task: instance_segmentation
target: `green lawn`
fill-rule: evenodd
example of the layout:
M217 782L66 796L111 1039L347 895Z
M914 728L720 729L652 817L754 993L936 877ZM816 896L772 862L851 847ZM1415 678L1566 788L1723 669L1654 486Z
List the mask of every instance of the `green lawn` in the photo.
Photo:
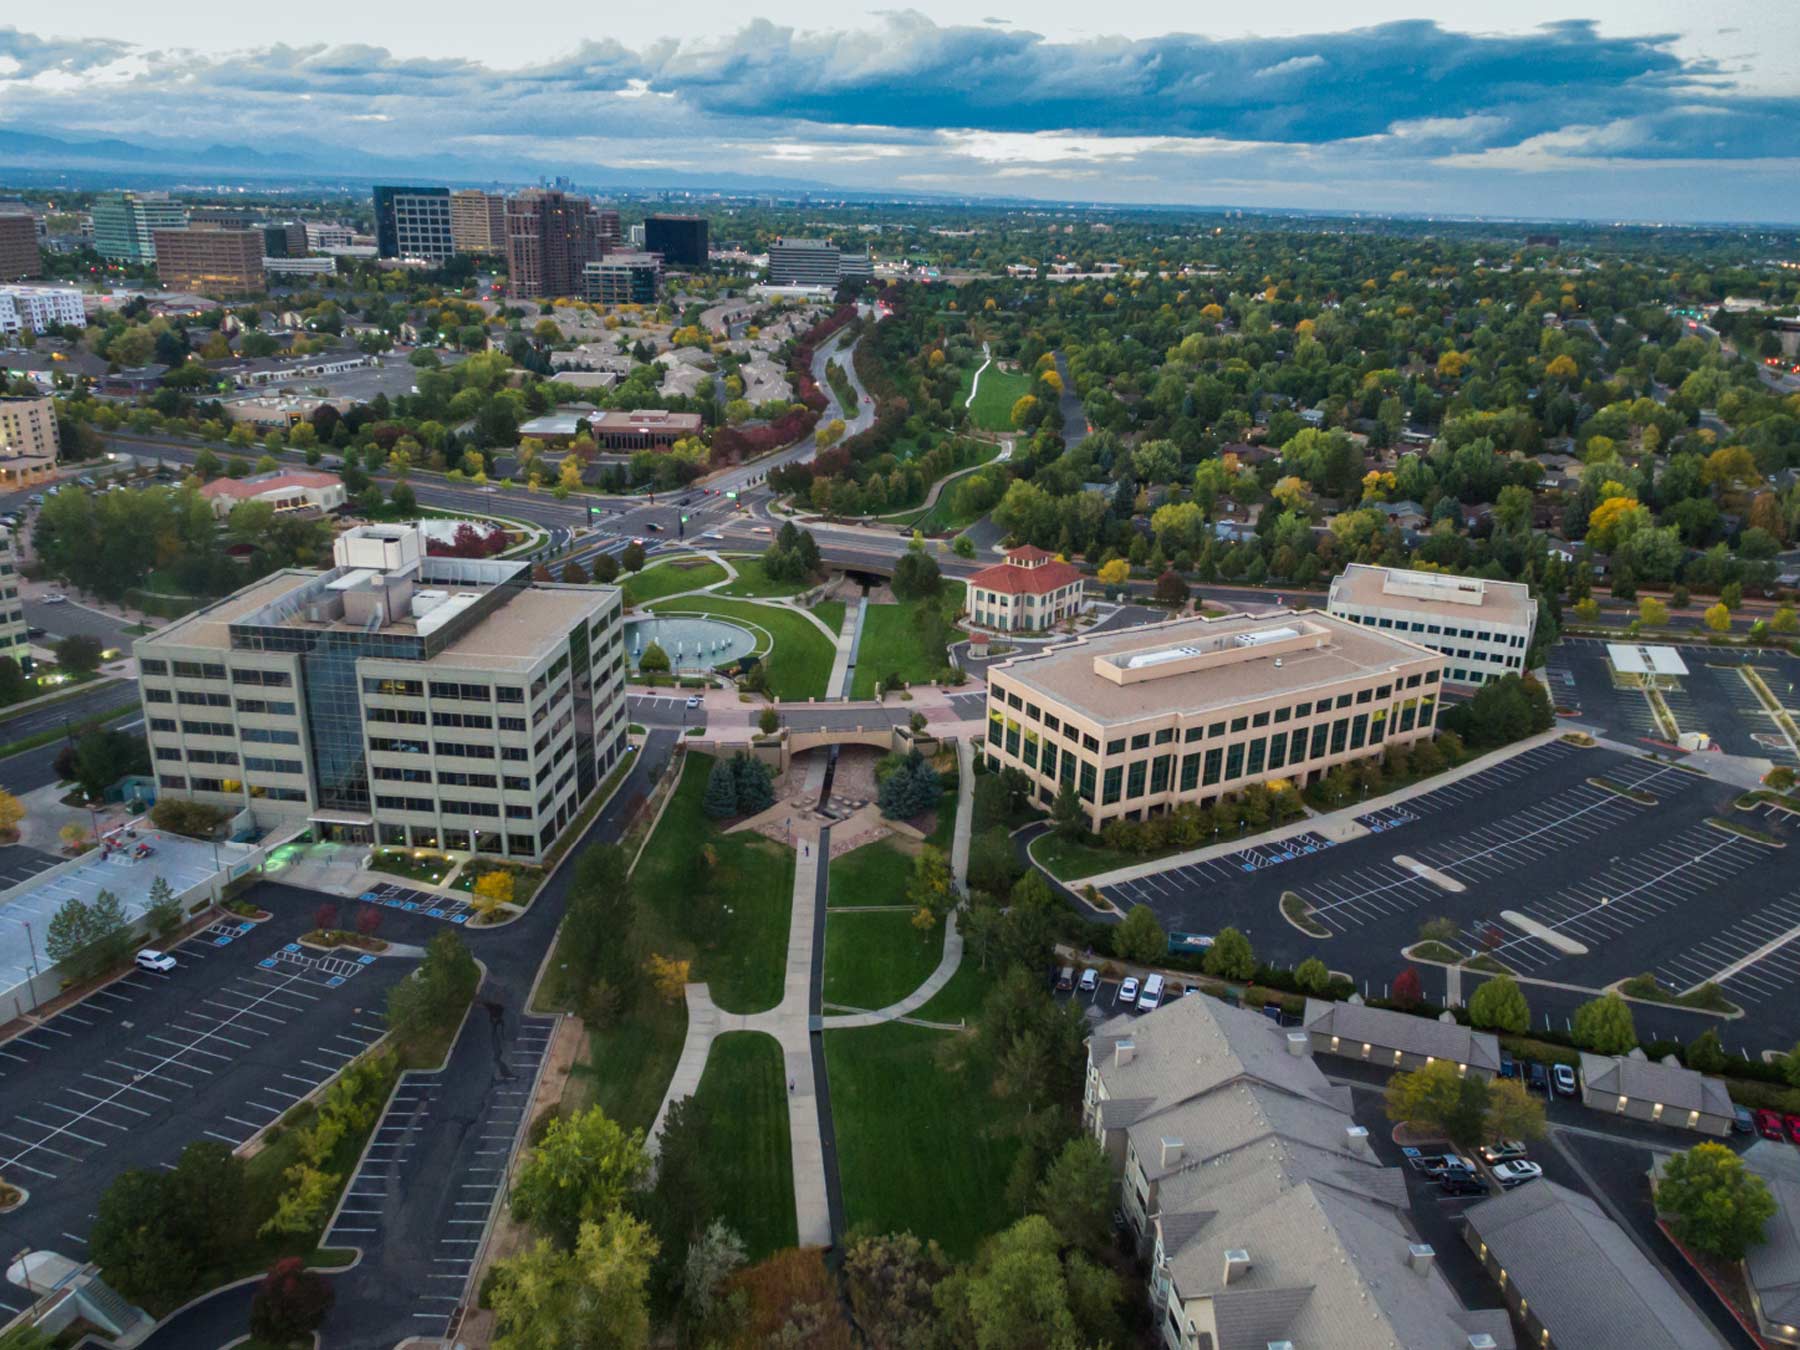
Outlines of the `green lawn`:
M595 1104L624 1128L649 1131L680 1056L687 1023L685 1002L659 1000L646 993L638 1005L608 1028L589 1031L584 1054L573 1064L562 1101L562 1114L572 1114Z
M913 1015L923 1020L948 1023L973 1022L993 987L994 971L981 971L977 958L966 949L963 958L947 984Z
M657 563L635 574L627 574L623 582L624 597L627 604L640 605L671 595L700 588L723 580L727 574L722 566L710 560L693 557L685 557Z
M981 372L977 395L969 411L972 424L980 429L999 432L1012 430L1011 410L1017 399L1031 392L1033 381L1027 374L1002 372L994 363ZM964 372L954 407L961 408L968 397L979 363Z
M715 593L723 596L772 598L792 596L808 589L809 582L796 583L776 580L768 576L760 558L734 558L730 560L738 576Z
M842 634L847 607L843 600L824 600L811 607L810 612L836 632Z
M907 904L906 891L913 864L912 857L889 842L878 840L833 859L829 865L828 884L828 908L842 908Z
M881 681L892 673L913 684L928 682L949 665L944 642L956 640L960 633L948 623L962 605L964 590L962 582L946 581L941 595L937 599L870 605L865 617L850 694L851 699L875 698ZM934 607L944 623L933 626L921 618Z
M835 644L805 617L790 610L706 596L686 597L652 608L658 614L701 613L736 620L758 634L757 652L767 666L771 693L784 700L796 701L825 696L835 653Z
M1004 1204L1003 1189L1018 1147L1011 1108L993 1098L991 1085L970 1058L971 1037L891 1023L872 1028L826 1032L824 1037L847 1225L852 1230L911 1232L922 1239L937 1239L951 1257L968 1260L983 1239L1017 1218Z
M913 913L900 911L859 912L854 909L844 909L828 914L823 972L823 997L826 1002L872 1010L881 1009L911 994L937 967L943 955L944 929L941 923L923 935L912 926Z
M691 979L708 982L714 1001L725 1011L749 1013L774 1007L783 994L794 869L792 850L752 833L723 834L700 808L713 757L689 753L680 782L633 873L633 886L640 905L639 931L648 949L662 955L693 960Z
M721 1217L744 1238L752 1262L797 1244L786 1074L780 1043L762 1032L731 1032L715 1038L696 1095L709 1116L711 1137L719 1162Z

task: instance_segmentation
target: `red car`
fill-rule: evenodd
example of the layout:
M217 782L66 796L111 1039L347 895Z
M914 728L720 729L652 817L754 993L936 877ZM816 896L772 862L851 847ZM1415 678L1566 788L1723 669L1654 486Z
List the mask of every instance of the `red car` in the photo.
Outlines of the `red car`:
M1771 1140L1782 1140L1786 1137L1780 1113L1767 1109L1758 1109L1753 1112L1757 1130L1761 1137Z
M1796 1144L1800 1144L1800 1116L1792 1113L1785 1113L1782 1118L1789 1139Z

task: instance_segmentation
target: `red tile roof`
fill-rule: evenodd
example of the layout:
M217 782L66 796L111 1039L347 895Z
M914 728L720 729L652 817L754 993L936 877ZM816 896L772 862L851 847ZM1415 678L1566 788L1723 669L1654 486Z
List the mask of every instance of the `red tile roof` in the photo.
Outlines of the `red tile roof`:
M1032 567L1019 566L1009 562L988 567L971 576L967 583L970 587L1013 594L1045 594L1082 581L1084 576L1079 569L1068 563L1055 560Z
M1025 565L1050 562L1055 559L1055 554L1035 546L1023 546L1005 552L1009 561Z
M328 474L291 471L242 479L218 478L204 485L201 490L203 496L211 498L223 495L248 499L282 488L323 488L342 481L336 476Z

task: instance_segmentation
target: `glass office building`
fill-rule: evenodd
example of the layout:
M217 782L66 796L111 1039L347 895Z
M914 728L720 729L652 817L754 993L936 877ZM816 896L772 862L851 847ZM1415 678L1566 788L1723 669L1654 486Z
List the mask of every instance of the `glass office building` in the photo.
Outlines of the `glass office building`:
M413 526L366 526L339 537L332 571L278 573L137 642L140 681L159 792L250 810L261 826L304 819L315 839L483 852L533 860L541 858L625 748L624 657L621 593L611 587L532 585L526 563L430 557Z

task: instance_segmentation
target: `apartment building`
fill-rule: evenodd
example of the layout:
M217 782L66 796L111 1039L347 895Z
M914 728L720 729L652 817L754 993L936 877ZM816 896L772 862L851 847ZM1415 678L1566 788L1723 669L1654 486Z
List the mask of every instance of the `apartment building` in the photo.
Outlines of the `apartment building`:
M308 250L320 251L354 247L356 237L353 229L343 225L319 222L305 222L303 226Z
M0 397L0 488L13 489L44 481L55 469L60 448L60 432L56 414L56 402L51 396L35 397Z
M27 636L27 622L20 602L16 552L11 532L0 530L0 656L11 657L23 667L29 668L29 640Z
M1255 1350L1283 1345L1355 1350L1431 1347L1495 1350L1515 1344L1505 1310L1467 1310L1413 1225L1405 1179L1397 1169L1382 1166L1363 1127L1352 1117L1350 1090L1332 1084L1308 1056L1306 1035L1208 997L1180 998L1144 1018L1115 1017L1089 1040L1082 1120L1120 1174L1120 1210L1150 1264L1148 1297L1166 1350Z
M596 232L603 254L621 249L624 241L624 235L620 213L616 210L594 208L594 215Z
M264 825L306 823L315 839L476 852L540 861L626 747L625 660L620 592L615 588L530 583L528 562L429 557L419 527L370 525L338 536L331 570L275 573L134 643L147 730L160 792L226 807L248 807Z
M533 189L509 198L506 205L506 239L510 289L514 296L536 298L581 295L586 264L600 260L603 253L598 214L584 197L571 196L555 189Z
M655 305L660 287L662 260L652 253L609 251L603 259L586 263L583 268L581 294L587 301L612 305L633 304Z
M1537 609L1528 587L1520 583L1352 563L1330 585L1327 610L1334 617L1403 636L1445 655L1447 682L1478 685L1507 674L1523 674L1535 627Z
M12 337L27 329L35 333L44 333L56 326L70 325L79 328L86 327L86 313L81 291L72 288L0 286L0 334Z
M482 254L503 254L505 250L505 199L503 195L470 189L453 191L450 195L450 224L453 247L457 253Z
M642 246L646 251L660 254L669 267L706 268L709 258L709 226L706 218L696 215L654 214L646 217L642 229Z
M968 621L980 627L1004 633L1039 632L1079 615L1083 606L1084 577L1080 570L1043 549L1027 546L1006 551L1004 562L977 571L967 582Z
M440 263L454 252L450 193L448 187L376 186L373 191L377 252L380 257Z
M1031 780L1037 801L1048 805L1063 784L1074 785L1092 829L1120 817L1147 818L1189 801L1205 805L1253 783L1281 779L1302 787L1342 764L1433 736L1444 657L1413 643L1315 612L1186 619L1079 637L990 667L985 755L991 769L1018 768Z
M27 211L0 211L0 281L12 281L41 274L41 261L38 242L36 218Z
M155 231L156 263L159 282L168 289L212 296L252 294L265 290L263 236L260 230L205 230L184 229Z
M181 203L171 200L166 193L121 191L101 194L95 201L91 213L94 248L104 257L112 261L146 265L156 261L155 233L160 230L185 230L188 225L187 211Z

